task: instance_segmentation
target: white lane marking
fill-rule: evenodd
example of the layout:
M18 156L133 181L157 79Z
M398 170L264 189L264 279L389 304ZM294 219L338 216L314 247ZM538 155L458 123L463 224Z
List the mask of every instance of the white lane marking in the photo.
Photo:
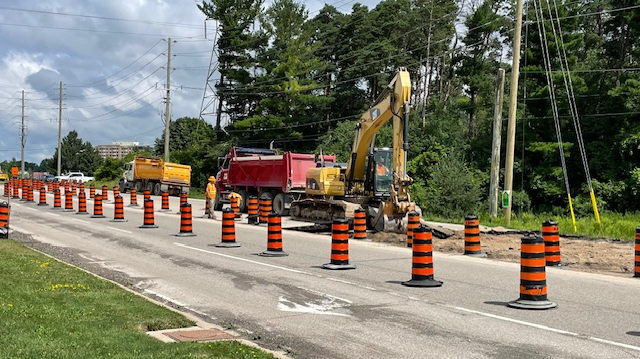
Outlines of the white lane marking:
M60 215L55 213L47 212L45 213L52 216L56 216L59 217Z
M251 263L268 267L301 274L309 275L313 276L313 274L308 272L301 271L285 267L279 266L274 265L252 260L234 256L224 254L193 247L180 243L174 242L174 244L181 247L198 251L202 252L216 255L227 258L234 259Z
M39 210L34 208L26 207L25 207L27 210L34 211L38 212Z
M518 324L538 329L560 334L583 338L589 340L633 350L640 351L640 347L594 337L588 336L547 326L529 322L501 316L493 314L451 305L441 304L446 307L461 311L504 321Z
M77 222L85 223L86 224L90 224L90 222L83 220L75 218L70 219Z
M133 232L126 230L121 229L113 227L107 226L106 228L118 231L125 233L132 234Z
M587 336L581 334L554 328L534 323L501 316L471 309L439 303L431 303L459 311L475 314L502 321L514 323L554 333L567 335L601 343L633 350L640 351L640 347L595 337ZM310 273L264 263L228 255L205 250L174 242L175 245L202 252L256 264L275 268L287 271L323 278L334 281L361 288L370 288L355 283L317 275ZM395 296L402 297L412 300L426 302L423 298L415 297L396 292L383 290L378 290Z

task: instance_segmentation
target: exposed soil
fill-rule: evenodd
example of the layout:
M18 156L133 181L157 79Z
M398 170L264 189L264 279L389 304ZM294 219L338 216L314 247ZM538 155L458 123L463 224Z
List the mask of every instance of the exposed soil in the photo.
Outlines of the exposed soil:
M634 245L632 241L625 241L589 238L583 237L578 238L561 236L560 241L562 261L561 265L571 270L623 276L633 276L634 268ZM515 262L520 262L520 245L522 234L491 234L484 232L481 236L481 245L488 258L502 261ZM454 231L453 235L445 239L433 237L433 247L434 251L449 253L464 253L464 231ZM372 241L379 242L393 243L399 245L406 245L406 235L379 232L368 236Z

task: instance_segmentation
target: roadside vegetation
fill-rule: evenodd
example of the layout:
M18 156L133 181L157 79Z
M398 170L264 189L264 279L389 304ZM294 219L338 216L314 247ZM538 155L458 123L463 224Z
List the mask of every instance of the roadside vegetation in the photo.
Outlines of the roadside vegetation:
M12 240L0 240L0 278L3 288L0 292L0 358L160 358L211 358L250 359L274 358L270 353L232 341L201 343L189 342L163 343L147 335L146 331L187 327L195 324L180 314L152 303L109 282L31 250Z

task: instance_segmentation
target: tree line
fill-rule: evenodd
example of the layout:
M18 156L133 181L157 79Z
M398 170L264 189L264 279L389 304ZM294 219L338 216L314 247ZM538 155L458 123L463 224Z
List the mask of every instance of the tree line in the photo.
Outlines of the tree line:
M492 133L498 68L506 69L505 95L510 92L511 53L515 10L511 1L485 0L383 0L371 9L356 2L347 14L328 4L312 16L304 5L293 0L276 0L267 6L260 0L212 0L203 2L197 7L217 24L218 77L215 85L219 101L215 121L205 121L197 116L180 118L172 122L170 137L171 161L192 165L192 187L204 187L208 176L217 172L217 158L225 154L231 146L270 147L299 152L337 154L339 161L347 161L357 120L402 66L408 70L413 83L408 171L414 180L410 193L427 214L458 216L487 209ZM567 214L567 189L571 192L577 214L588 215L591 209L587 183L590 177L601 211L635 212L640 206L634 198L640 190L640 80L639 71L640 0L580 0L554 1L534 0L525 2L516 131L513 207L516 214L529 211ZM376 137L376 147L391 146L391 131L387 125ZM151 151L159 156L164 152L164 135L160 136ZM504 97L502 133L506 133L508 98ZM506 137L502 135L502 168Z

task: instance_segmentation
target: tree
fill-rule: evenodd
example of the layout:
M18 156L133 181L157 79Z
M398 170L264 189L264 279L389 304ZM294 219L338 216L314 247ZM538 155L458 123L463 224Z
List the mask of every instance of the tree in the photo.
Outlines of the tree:
M96 169L100 166L102 159L97 150L93 148L90 142L84 142L78 136L77 132L73 130L61 140L61 172L78 171L82 172L86 175L92 175ZM46 161L45 165L50 166L46 169L54 174L57 170L58 152L57 147L51 161Z

